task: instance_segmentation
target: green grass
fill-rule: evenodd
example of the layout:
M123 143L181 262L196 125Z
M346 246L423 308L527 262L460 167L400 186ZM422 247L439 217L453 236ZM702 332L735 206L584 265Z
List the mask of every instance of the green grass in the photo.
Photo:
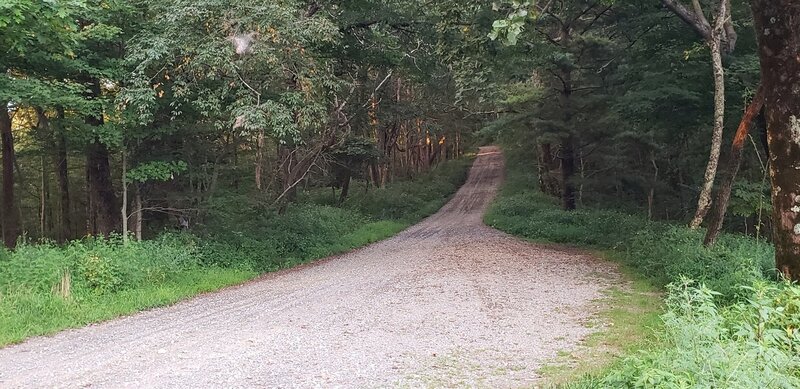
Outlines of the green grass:
M775 279L773 247L766 242L739 235L723 234L715 246L708 248L702 245L703 231L689 229L681 225L649 221L641 215L624 213L612 210L589 208L568 212L560 209L556 200L538 191L536 177L511 153L508 164L507 181L500 194L485 216L485 223L503 231L538 242L556 243L615 252L614 258L636 272L648 278L658 287L662 287L685 276L704 284L720 293L716 298L726 304L744 300L748 293L739 286L766 279Z
M429 173L410 180L396 182L383 189L366 190L356 182L352 196L341 206L331 206L329 191L314 190L304 194L282 214L246 199L255 197L230 194L218 197L209 214L207 226L200 234L165 234L154 240L123 244L120 238L79 240L60 247L50 243L31 244L23 243L14 252L0 251L0 346L18 342L32 336L50 334L66 328L74 328L155 307L168 305L189 297L246 281L264 272L280 270L313 260L345 252L394 235L440 208L465 180L469 159L442 163Z
M604 297L596 303L602 307L591 325L599 326L600 330L592 334L583 342L582 347L570 352L563 353L540 369L539 373L543 379L539 386L550 387L565 385L582 377L600 374L608 369L620 358L644 347L651 347L656 341L655 335L661 326L660 316L663 312L662 294L649 280L622 266L621 271L627 283L621 286L616 286L604 291ZM601 258L610 254L597 253Z
M773 250L770 244L742 235L724 234L715 246L709 248L702 246L702 231L693 231L681 225L649 221L643 216L604 209L592 208L569 212L560 210L557 201L537 191L537 181L518 149L506 150L508 171L506 184L485 217L486 223L506 232L537 242L559 243L601 251L611 260L618 263L633 283L630 288L607 290L598 322L609 323L585 342L586 348L572 354L563 354L543 369L545 384L571 388L679 388L702 387L747 388L800 388L800 286L777 282L773 264ZM666 301L661 305L658 291L665 289Z
M46 335L68 328L74 328L143 310L168 305L189 297L246 281L256 276L256 272L236 269L204 268L177 272L174 279L161 283L147 285L114 293L95 295L73 296L66 298L52 294L19 292L4 294L0 304L0 345L15 343L34 335Z

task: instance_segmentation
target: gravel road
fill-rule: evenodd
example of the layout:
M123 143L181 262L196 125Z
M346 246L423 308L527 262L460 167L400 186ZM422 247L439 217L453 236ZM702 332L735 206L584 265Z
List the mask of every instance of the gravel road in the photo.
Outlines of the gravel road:
M482 214L495 194L503 177L503 158L497 148L484 147L474 163L467 182L441 211L397 236L350 253L262 277L255 281L162 308L47 337L33 338L21 344L0 349L0 388L62 387L138 387L155 388L242 387L321 388L336 387L530 387L535 384L538 368L560 350L572 350L593 330L587 326L603 290L619 281L609 264L575 250L529 244L482 225Z

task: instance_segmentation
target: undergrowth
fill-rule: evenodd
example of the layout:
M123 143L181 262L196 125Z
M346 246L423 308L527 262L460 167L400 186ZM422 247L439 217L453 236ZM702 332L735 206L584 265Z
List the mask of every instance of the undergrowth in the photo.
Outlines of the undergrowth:
M652 328L656 333L657 341L641 345L643 351L633 352L602 370L587 373L564 386L578 388L800 388L800 287L777 281L774 269L774 253L770 244L743 235L725 234L712 248L702 246L702 232L666 222L651 222L641 215L591 208L568 212L560 209L556 201L538 191L536 177L516 150L507 150L507 181L485 218L486 223L501 230L536 241L566 244L610 252L613 258L667 290L666 308L659 325Z
M587 208L568 212L560 209L557 200L538 191L536 176L528 170L522 169L512 153L508 163L507 180L498 199L492 205L485 218L487 224L506 232L536 241L574 245L593 249L610 250L616 253L615 257L631 268L662 286L678 280L684 275L720 293L716 299L723 304L731 303L745 298L748 294L740 285L750 285L759 280L775 279L774 264L774 251L770 244L744 236L724 234L714 246L707 248L702 245L703 231L690 229L683 226L664 222L649 221L641 215L623 213L619 211Z
M19 341L31 336L47 334L66 328L76 327L149 308L173 303L184 298L248 280L263 272L287 268L307 261L350 250L390 236L437 210L465 180L469 160L443 162L431 172L413 180L399 181L381 189L365 190L356 183L350 198L341 207L328 200L329 192L321 190L306 193L282 214L232 196L221 196L208 218L207 226L201 234L166 233L154 240L124 244L119 236L108 239L84 239L61 246L50 243L23 243L13 252L0 250L0 346Z

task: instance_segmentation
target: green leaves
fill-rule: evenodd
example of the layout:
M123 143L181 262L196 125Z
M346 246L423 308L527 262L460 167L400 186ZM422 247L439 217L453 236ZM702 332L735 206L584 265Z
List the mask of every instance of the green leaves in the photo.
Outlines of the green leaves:
M167 181L174 179L174 175L187 171L188 167L187 163L183 161L151 161L140 164L127 172L126 178L130 182L144 183L150 181Z
M523 31L525 25L530 18L528 10L532 3L528 2L522 2L514 1L510 4L511 10L505 19L495 20L492 25L492 32L488 35L491 40L501 39L503 43L512 46L516 44L519 36ZM499 7L495 2L494 8L498 11Z

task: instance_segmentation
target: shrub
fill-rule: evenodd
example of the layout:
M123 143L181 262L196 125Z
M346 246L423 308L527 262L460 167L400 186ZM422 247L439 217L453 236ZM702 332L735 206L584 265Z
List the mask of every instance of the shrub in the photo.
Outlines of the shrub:
M500 196L484 218L488 224L504 231L538 241L572 244L612 251L625 265L668 287L667 311L662 318L664 325L659 330L660 340L654 349L630 356L617 363L604 374L587 377L565 386L579 388L789 388L800 387L800 286L777 283L773 262L774 251L770 244L743 235L723 234L713 247L702 246L703 231L693 231L684 226L663 222L651 222L641 215L591 208L568 212L560 210L555 200L536 191L536 178L512 162Z
M772 262L773 250L769 244L745 236L724 234L713 247L707 248L702 245L702 232L691 230L685 227L664 222L651 222L641 215L623 213L619 211L587 208L573 211L564 211L559 208L555 200L536 191L536 179L525 173L521 173L512 165L500 197L494 203L485 217L486 223L498 229L536 241L559 243L616 251L623 262L662 285L679 280L681 276L692 278L719 292L717 300L724 303L742 300L750 294L740 285L750 285L754 282L765 279L775 279Z
M330 205L331 196L300 196L306 201L290 205L282 215L267 207L256 197L226 192L217 196L208 214L208 222L202 234L166 233L153 240L123 244L121 237L76 240L63 246L47 242L37 244L23 243L12 253L0 248L0 329L0 345L30 336L103 319L145 308L172 302L184 297L244 280L259 272L286 268L305 261L337 253L385 238L438 209L466 178L467 161L442 163L430 173L409 181L399 181L383 189L353 192L352 199L340 207ZM330 204L314 203L315 198Z
M686 388L690 387L715 388L800 388L800 337L796 326L800 321L800 286L761 283L753 290L755 298L726 308L715 305L714 298L717 292L684 279L679 283L670 285L667 301L668 310L662 317L664 322L663 347L631 356L619 363L605 376L589 378L570 386L597 388Z

